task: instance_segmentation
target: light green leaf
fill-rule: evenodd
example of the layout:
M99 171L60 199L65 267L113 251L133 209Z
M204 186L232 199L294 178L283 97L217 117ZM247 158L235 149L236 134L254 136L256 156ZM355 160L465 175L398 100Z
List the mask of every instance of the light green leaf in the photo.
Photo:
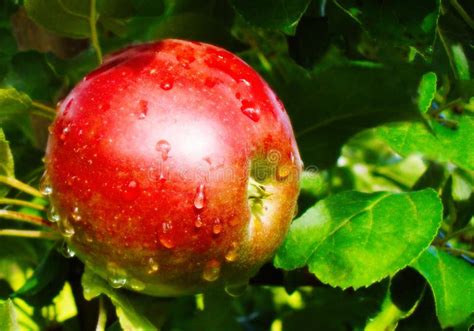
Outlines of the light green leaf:
M0 122L10 117L18 114L23 113L28 110L31 106L31 100L28 95L18 91L13 88L0 88Z
M399 123L390 124L377 129L377 133L383 139L398 153L404 156L414 153L422 154L428 158L443 162L449 161L469 170L474 170L474 150L471 145L474 140L474 117L467 114L460 116L455 116L451 119L458 123L458 128L455 130L447 127L435 121L431 121L432 133L424 124L419 122Z
M51 31L61 35L76 38L86 38L90 36L89 15L89 1L77 0L25 0L24 5L29 16L38 24Z
M454 326L462 322L474 314L474 267L460 258L456 257L430 246L412 266L421 273L429 283L434 294L437 314L440 322L443 327Z
M371 284L393 274L408 265L426 249L436 235L442 219L442 204L435 191L428 189L422 191L398 194L383 192L368 194L351 191L335 194L319 202L294 221L284 244L280 247L274 262L276 266L288 270L308 265L310 271L316 275L322 282L343 288L352 287L357 288Z
M14 177L14 161L13 156L10 149L9 143L6 139L3 129L0 128L0 175L6 176L9 177Z
M245 20L254 25L266 28L279 29L289 34L294 33L298 22L306 10L311 1L309 0L262 0L258 1L236 0L230 0L235 9Z
M470 78L469 63L466 56L462 46L461 44L456 44L451 46L451 47L453 58L454 65L456 70L457 76L460 80L469 80Z
M437 87L437 78L436 73L432 72L428 72L422 76L422 78L418 88L418 107L421 113L425 113L429 110L436 93Z
M164 314L167 309L167 301L157 298L137 294L132 292L114 289L110 287L106 281L87 268L82 277L82 284L84 291L84 296L87 300L91 300L99 295L104 294L108 296L116 308L116 312L123 330L145 330L147 331L158 330L164 321Z
M16 331L20 330L20 328L17 322L16 314L15 311L14 306L11 300L8 300L4 302L0 302L0 330L5 331Z

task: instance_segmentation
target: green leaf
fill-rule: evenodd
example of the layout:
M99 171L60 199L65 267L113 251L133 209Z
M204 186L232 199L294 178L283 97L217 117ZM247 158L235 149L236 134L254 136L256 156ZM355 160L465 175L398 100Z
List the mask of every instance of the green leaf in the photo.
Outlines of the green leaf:
M14 172L14 161L13 156L11 152L9 143L6 139L3 129L0 128L0 175L11 177L15 177ZM0 196L5 196L9 189L0 185Z
M454 65L457 73L457 77L461 80L469 80L470 78L469 64L466 56L464 52L463 48L461 44L455 44L457 45L452 45L451 47L453 58Z
M5 128L9 125L13 125L21 129L24 135L32 141L34 141L31 124L31 120L27 112L30 109L32 102L29 96L24 93L20 92L13 88L0 88L0 125Z
M387 288L387 281L365 288L354 291L344 291L338 288L322 287L315 287L310 297L305 302L303 309L293 309L282 315L283 330L294 330L303 331L326 330L336 331L353 330L360 330L365 324L368 317L376 313L383 301Z
M89 15L89 1L77 0L25 0L24 5L29 16L38 24L51 31L64 36L75 38L86 38L90 36Z
M437 78L436 73L432 72L428 72L422 76L422 78L418 88L418 107L421 113L426 113L430 109L431 105L436 93L437 87Z
M20 289L13 294L13 297L17 297L22 299L32 306L45 306L51 304L53 299L57 296L64 286L69 268L69 265L66 259L59 253L55 247L52 247L48 255L46 255L33 274Z
M306 10L311 1L309 0L262 0L258 1L236 0L231 0L231 2L237 12L247 21L251 24L261 27L275 29L279 29L289 34L293 34L300 19Z
M378 64L367 62L366 63L335 65L310 74L287 62L281 61L274 66L285 68L285 79L272 81L273 85L282 99L291 118L300 150L305 164L324 169L334 164L339 156L342 145L352 136L361 131L387 122L418 118L419 113L414 102L419 76L418 69L412 66L392 67L382 67Z
M431 53L431 49L434 42L437 23L440 12L440 0L416 1L405 2L399 1L381 2L375 1L365 2L354 0L341 0L337 2L345 12L358 22L377 42L380 45L389 45L392 47L412 47L417 49L421 53L426 55Z
M168 302L164 299L145 296L135 293L123 290L118 290L111 288L105 280L87 268L82 277L82 284L84 291L84 296L87 300L91 300L99 295L104 294L109 297L115 307L118 318L123 329L128 330L158 330L164 322L164 316L167 310L167 306Z
M13 88L0 88L0 122L15 115L26 112L31 106L31 100L27 94L20 92Z
M458 128L454 130L443 125L435 121L431 121L431 131L425 124L417 122L401 123L388 124L377 129L377 133L398 153L403 156L406 156L413 153L420 153L429 158L435 160L442 162L453 162L459 166L470 170L474 170L474 150L471 146L474 139L474 116L467 114L461 116L457 115L450 118L458 123Z
M308 265L310 271L316 275L322 282L343 288L352 287L357 288L371 284L393 274L411 263L434 239L442 220L442 204L435 191L428 189L422 191L398 194L382 192L368 194L352 191L336 194L320 201L301 216L295 220L284 243L280 248L274 262L276 266L288 270Z
M11 300L8 300L4 302L0 302L0 330L5 331L16 331L20 330L20 328L17 322L16 315L13 303Z
M434 247L431 247L423 253L418 260L413 263L413 267L421 273L426 279L430 285L435 297L436 309L439 320L443 328L450 326L454 326L461 323L474 313L474 267L462 259L451 255L445 252L438 250Z

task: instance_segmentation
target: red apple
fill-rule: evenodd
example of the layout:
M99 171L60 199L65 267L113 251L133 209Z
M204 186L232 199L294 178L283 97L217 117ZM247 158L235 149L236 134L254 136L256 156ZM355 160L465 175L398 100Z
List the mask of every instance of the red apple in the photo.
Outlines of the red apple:
M270 259L286 234L293 216L299 189L298 184L301 162L289 119L281 103L264 80L249 66L230 52L208 44L176 40L163 41L134 46L113 54L97 69L85 77L69 94L59 106L57 118L51 128L47 151L44 190L51 195L51 221L59 221L58 226L71 248L86 265L117 287L124 287L157 296L173 296L199 292L210 286L233 286L247 282L263 263Z

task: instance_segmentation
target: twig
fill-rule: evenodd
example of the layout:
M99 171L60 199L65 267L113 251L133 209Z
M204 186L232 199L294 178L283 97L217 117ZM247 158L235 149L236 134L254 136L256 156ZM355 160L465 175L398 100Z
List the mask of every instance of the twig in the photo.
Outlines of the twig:
M458 2L457 0L450 0L451 5L455 8L458 13L469 26L472 29L474 29L474 21L464 9Z
M0 176L0 183L10 186L26 193L27 193L36 197L43 198L43 196L40 191L33 187L14 178L1 175Z
M35 225L51 227L51 223L44 219L38 216L32 215L27 214L10 210L0 209L0 218L7 219L15 220Z
M37 112L38 115L42 114L42 116L50 118L52 117L53 119L56 115L56 109L55 109L40 102L36 101L31 101L31 105L38 110L42 111L41 112Z
M448 247L440 247L441 249L458 256L464 255L470 257L470 258L474 258L474 252L469 251L461 249L454 248Z
M15 205L22 206L38 210L43 211L47 210L46 209L46 207L32 202L16 199L4 198L0 198L0 204Z
M440 244L444 244L450 240L456 237L465 233L470 233L468 232L474 231L474 226L468 226L451 233L444 238L440 241Z
M91 42L94 49L95 50L99 66L101 63L102 65L102 52L99 41L97 32L97 28L96 24L98 19L98 17L96 9L96 0L90 0L90 14L89 21L91 37Z
M107 316L103 297L100 297L99 300L99 309L98 320L96 328L96 331L105 331L106 328Z
M0 236L10 236L15 237L32 238L36 239L57 240L61 238L61 237L58 233L54 232L50 232L34 230L27 230L7 229L0 229Z

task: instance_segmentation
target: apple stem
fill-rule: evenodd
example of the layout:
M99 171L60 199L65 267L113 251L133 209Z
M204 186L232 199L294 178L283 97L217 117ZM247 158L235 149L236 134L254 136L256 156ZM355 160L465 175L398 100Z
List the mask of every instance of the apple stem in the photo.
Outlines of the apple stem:
M34 230L27 230L7 229L1 229L0 232L0 236L10 236L14 237L33 238L38 239L57 240L61 238L60 235L55 232L49 232Z
M38 216L32 215L27 214L15 211L0 209L0 218L6 219L15 220L31 224L40 226L44 226L51 227L51 223L44 219Z
M45 211L46 209L46 207L42 205L35 203L27 201L16 199L4 198L0 198L0 204L15 205L26 207L34 209L41 211Z
M43 198L43 196L40 191L33 187L29 185L14 178L1 175L0 176L0 183L2 183L9 186L39 198Z

